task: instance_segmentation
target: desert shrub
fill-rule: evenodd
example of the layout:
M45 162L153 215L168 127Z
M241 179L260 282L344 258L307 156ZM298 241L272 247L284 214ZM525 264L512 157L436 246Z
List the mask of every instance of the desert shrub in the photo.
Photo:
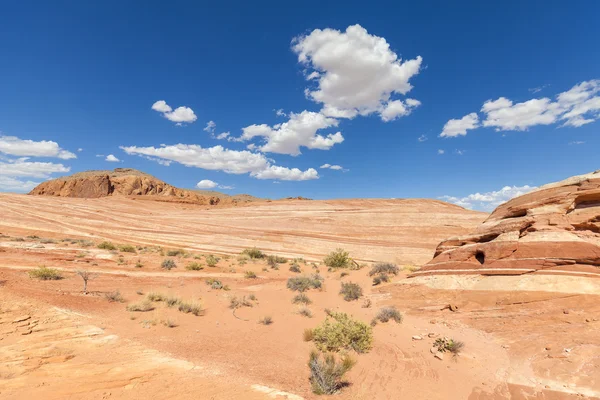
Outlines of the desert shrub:
M376 286L380 284L385 282L385 283L389 282L390 279L388 275L384 273L381 273L373 278L373 285Z
M178 326L176 322L170 319L166 319L161 321L164 326L171 328L177 327Z
M305 342L309 342L313 340L314 338L314 330L309 328L308 328L303 331L303 339Z
M291 272L300 273L302 272L300 267L299 265L294 263L289 267L289 271Z
M391 320L393 320L397 323L401 323L403 319L402 314L394 307L382 307L372 322L372 326L374 321L375 323L379 322L386 323Z
M219 258L211 254L211 255L206 256L205 259L206 262L209 267L215 267L219 261Z
M176 264L174 260L172 259L165 259L161 264L161 268L168 270L170 270L174 268L176 268Z
M305 294L304 293L300 293L293 298L292 301L293 304L303 304L308 305L312 303L312 302L309 297Z
M179 256L183 256L187 253L182 249L173 249L175 250L171 250L167 251L166 255L172 257Z
M274 269L279 269L279 265L277 261L275 256L268 256L267 259L267 263L269 266L270 267Z
M457 356L461 352L464 347L464 343L460 341L456 341L456 340L444 337L445 338L438 338L434 343L434 347L437 347L438 351L443 352L450 352Z
M342 249L339 248L334 251L328 254L324 259L324 263L327 267L335 269L340 268L350 268L353 264L353 260L349 257L349 253Z
M135 253L137 252L135 247L131 245L122 245L118 247L121 252L131 253Z
M151 292L147 294L147 299L150 301L158 302L165 301L166 298L163 294L154 292Z
M178 310L181 312L186 313L190 313L196 316L199 316L203 315L204 311L201 305L197 303L193 302L188 302L180 301L179 303Z
M355 365L355 360L351 358L348 354L343 355L338 362L334 354L326 354L322 355L316 351L311 351L308 365L310 370L310 380L312 392L318 395L323 395L334 394L348 384L343 379L345 374Z
M154 310L154 306L152 304L149 300L145 300L144 302L138 303L130 304L126 306L126 310L128 311L135 312L146 312Z
M259 323L265 325L269 325L273 323L273 320L271 316L266 316L259 320Z
M213 278L210 278L206 280L207 285L211 286L211 288L217 290L221 289L225 290L229 290L229 288L227 285L223 285L221 281Z
M234 309L234 310L239 308L246 307L253 307L253 305L244 295L241 299L235 296L230 299L230 304L229 308Z
M29 239L40 239L40 237L36 235L30 235L26 237Z
M60 280L64 278L58 270L52 268L48 268L44 266L41 266L36 269L29 271L29 276L36 279L43 280Z
M168 307L172 307L179 304L181 301L182 300L178 298L173 296L170 296L164 299L165 303Z
M369 273L369 276L372 276L382 274L390 274L397 275L400 271L398 267L394 264L390 263L378 263L373 266Z
M106 293L105 296L106 299L110 302L117 302L122 303L125 301L121 294L119 290L114 290L116 291Z
M40 240L40 243L43 244L52 244L56 243L56 240L48 238L44 238Z
M289 278L287 282L287 286L290 290L295 291L304 292L312 288L317 289L322 287L322 278L316 275L312 276L305 276L293 277Z
M311 310L305 307L302 307L298 312L298 314L309 318L312 318L313 314L312 314Z
M370 308L372 306L372 302L371 299L367 298L367 300L366 298L361 306L363 308Z
M138 259L135 265L135 268L141 268L145 265L140 261L142 260Z
M256 273L255 273L252 271L246 271L244 275L246 279L256 279L257 277Z
M21 237L16 237L12 239L12 241L17 242L25 242L25 239Z
M349 282L347 283L342 283L341 288L339 294L343 296L344 300L349 301L357 300L363 295L362 288L356 283Z
M144 295L144 292L141 290L137 290L136 293L138 295Z
M250 249L246 249L242 251L242 255L246 255L252 259L261 259L265 257L265 255L262 251L255 247Z
M115 250L117 249L115 245L110 242L106 241L99 243L97 247L97 248L107 250Z
M204 269L204 268L200 263L194 262L190 262L186 267L187 270L199 271L200 270Z
M275 255L271 255L267 258L273 259L276 263L281 264L287 263L288 260L284 257Z
M314 336L313 341L319 350L324 351L339 351L343 349L353 350L359 353L367 352L372 346L373 337L372 334L372 327L362 322L353 319L345 313L330 312L328 318L319 326L313 330Z
M249 300L254 301L258 301L256 296L254 294L250 294L248 297Z
M349 273L345 271L340 274L340 279L345 277L346 276L350 275L349 274Z

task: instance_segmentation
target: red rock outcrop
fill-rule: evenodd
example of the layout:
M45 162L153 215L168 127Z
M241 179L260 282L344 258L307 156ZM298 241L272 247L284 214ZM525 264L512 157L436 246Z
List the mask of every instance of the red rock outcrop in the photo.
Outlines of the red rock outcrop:
M583 275L600 277L600 170L588 174L572 177L563 181L543 186L534 191L511 200L499 206L472 234L448 239L439 244L433 259L414 275L471 273L489 275L517 275L529 273L545 273Z

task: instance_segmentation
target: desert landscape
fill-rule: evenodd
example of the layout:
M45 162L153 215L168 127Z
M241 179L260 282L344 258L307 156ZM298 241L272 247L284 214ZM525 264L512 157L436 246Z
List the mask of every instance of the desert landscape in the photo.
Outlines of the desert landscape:
M101 171L45 182L28 195L0 194L0 397L4 399L193 399L330 399L563 399L600 398L600 236L598 229L600 174L591 173L549 185L505 203L490 215L429 199L281 200L209 195L177 189L139 171L122 169L115 172ZM326 364L328 354L336 364Z

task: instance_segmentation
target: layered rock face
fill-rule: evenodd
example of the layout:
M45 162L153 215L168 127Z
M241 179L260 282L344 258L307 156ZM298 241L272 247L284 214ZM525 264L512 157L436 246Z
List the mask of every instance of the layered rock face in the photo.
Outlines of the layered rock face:
M470 273L490 275L517 275L529 273L569 274L600 277L600 170L592 173L573 177L560 182L543 186L532 192L513 199L497 208L484 223L477 228L473 234L448 239L439 244L433 259L416 274L447 274Z
M81 198L97 198L116 195L129 196L151 196L155 199L160 199L168 201L178 201L214 205L220 204L224 199L227 204L233 202L228 195L219 196L213 195L207 196L188 190L179 189L152 176L133 169L123 168L118 168L113 171L88 171L44 182L33 189L29 195L40 195Z

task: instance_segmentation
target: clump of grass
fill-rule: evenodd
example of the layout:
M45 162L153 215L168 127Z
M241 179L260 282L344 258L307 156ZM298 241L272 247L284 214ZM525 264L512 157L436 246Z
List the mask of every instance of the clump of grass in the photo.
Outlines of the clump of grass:
M303 339L305 342L309 342L313 340L314 338L314 330L309 328L308 328L303 331Z
M312 276L303 276L293 277L289 278L287 282L287 286L290 290L295 291L304 292L310 289L318 289L322 287L322 278L316 274Z
M245 255L252 259L261 259L265 257L265 255L262 251L255 247L254 247L250 249L246 249L242 251L242 255Z
M341 288L339 294L342 295L345 301L349 301L358 300L363 295L362 288L356 283L349 282L347 283L342 283Z
M373 286L376 286L380 284L385 282L385 283L389 282L390 279L388 275L384 273L381 273L373 278Z
M227 291L230 288L226 285L223 285L221 281L213 278L210 278L206 280L207 285L211 286L212 289L218 290L222 289Z
M230 299L230 303L229 308L234 309L234 310L239 308L246 307L253 307L253 305L244 295L241 299L235 296Z
M306 317L311 318L313 317L311 310L305 307L302 307L298 312L298 314Z
M138 295L144 295L144 292L141 290L137 290L136 293Z
M174 320L168 319L166 319L161 321L164 326L171 328L177 327L178 326L176 322Z
M97 248L107 250L115 250L117 249L115 245L110 242L106 241L104 241L97 245Z
M168 270L170 270L174 268L176 268L176 264L174 260L172 259L165 259L161 264L161 268Z
M279 256L275 255L270 255L267 257L269 260L273 260L273 261L278 264L282 264L287 263L288 260L284 257Z
M246 279L257 279L257 274L252 271L246 271L244 275Z
M270 268L277 270L279 269L279 265L274 256L268 256L267 259L267 263Z
M349 268L353 265L353 261L350 257L348 252L340 248L339 248L334 251L330 253L326 256L324 260L324 264L328 267L333 269L344 268Z
M25 242L25 239L21 237L16 237L12 239L12 241L17 242Z
M451 352L456 356L462 351L464 347L464 343L453 339L444 337L445 338L438 338L434 343L434 347L437 347L439 352Z
M293 298L292 301L293 304L301 304L308 305L312 303L312 302L309 297L305 294L304 293L300 293Z
M390 263L376 263L372 268L369 273L369 276L371 276L383 274L394 275L398 275L399 271L400 271L397 265Z
M187 270L191 270L196 271L203 270L204 268L200 263L196 262L190 262L186 267Z
M46 266L41 266L36 269L29 272L29 276L36 279L43 280L60 280L64 278L59 271L55 269L51 268L47 268Z
M166 254L170 257L183 256L187 253L182 249L175 249L173 250L168 250Z
M137 253L136 249L134 246L130 245L122 245L118 247L121 252L132 253Z
M117 302L122 303L125 301L121 294L119 290L114 290L116 291L106 293L105 296L106 299L110 302Z
M56 243L56 240L49 238L42 238L41 240L40 238L40 243L43 244L52 244Z
M142 260L138 259L135 265L135 268L141 268L145 265L140 261Z
M154 310L154 306L153 305L149 300L142 301L144 302L138 303L130 304L126 306L126 310L132 312L146 312Z
M147 298L149 301L160 302L165 301L166 297L163 294L155 292L151 292L147 294Z
M214 256L214 255L211 254L207 256L206 255L205 260L206 262L209 267L216 267L217 263L219 262L219 258Z
M259 323L265 325L269 325L273 323L273 320L271 316L265 316L259 320Z
M346 276L350 275L349 274L349 273L345 271L340 274L340 279L345 277Z
M374 326L379 322L386 323L391 320L393 320L397 323L401 323L403 321L403 317L401 313L394 307L383 307L373 319L371 322L371 325Z
M367 298L363 303L361 307L364 308L369 308L372 306L372 302L371 299Z
M201 305L197 303L193 302L187 302L181 301L178 306L178 310L181 312L186 313L190 313L196 316L200 316L204 314L204 311Z
M181 303L181 299L178 298L173 296L170 296L165 298L165 303L168 307L172 307Z
M300 266L298 264L294 263L289 267L289 271L292 272L296 273L300 273L302 272Z
M314 337L313 341L319 350L324 351L332 351L336 352L344 349L349 350L353 350L359 353L364 353L371 349L373 340L372 327L360 321L355 320L346 314L330 311L326 320L319 326L313 330Z
M248 297L249 300L254 301L258 301L256 296L254 294L250 294Z
M334 354L321 354L313 349L310 354L308 365L310 370L310 380L312 392L318 395L330 395L336 393L348 384L344 380L344 376L355 364L355 360L351 358L348 354L344 354L338 362Z

